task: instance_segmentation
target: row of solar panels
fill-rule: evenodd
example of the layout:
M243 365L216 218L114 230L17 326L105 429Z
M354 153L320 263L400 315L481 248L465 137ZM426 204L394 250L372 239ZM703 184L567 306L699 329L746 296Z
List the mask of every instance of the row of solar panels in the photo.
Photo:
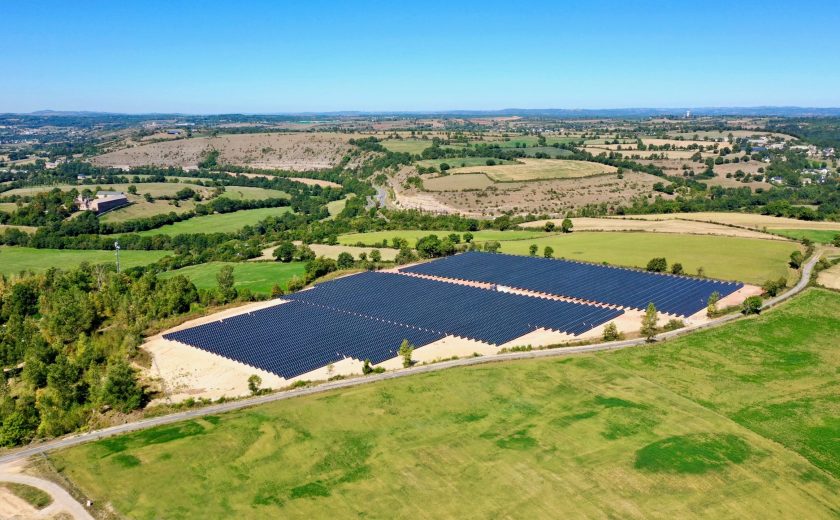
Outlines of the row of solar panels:
M396 356L403 339L421 347L450 334L500 345L542 327L577 336L620 315L624 311L597 306L523 296L391 273L363 273L323 283L309 290L286 296L290 302L164 335L166 339L177 341L274 373L289 379L346 358L369 359L375 364Z
M406 339L414 345L424 345L445 337L443 333L363 317L349 313L318 307L300 302L291 301L286 303L164 335L166 339L177 341L281 376L289 379L347 358L368 359L375 364L395 357L402 341Z
M578 335L620 315L623 311L605 307L525 296L392 273L367 272L320 284L311 289L287 296L286 298L395 322L409 324L427 329L495 344L503 344L539 328L544 328L574 335Z
M406 272L449 278L484 282L568 297L632 308L643 309L652 301L660 312L688 316L705 308L712 293L717 292L722 297L732 293L744 286L738 282L731 282L655 273L623 268L563 260L476 252L467 252L402 269Z

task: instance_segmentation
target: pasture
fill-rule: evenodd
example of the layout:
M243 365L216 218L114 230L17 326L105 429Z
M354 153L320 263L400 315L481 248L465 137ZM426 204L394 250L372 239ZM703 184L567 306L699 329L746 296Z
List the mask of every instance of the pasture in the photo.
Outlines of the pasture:
M92 250L40 249L12 246L0 246L0 274L10 275L29 270L37 273L46 271L51 268L68 269L74 268L85 262L96 264L102 263L115 264L116 258L114 251ZM120 262L123 269L151 264L172 253L168 251L149 251L121 250L120 255Z
M275 283L285 290L292 276L303 276L305 262L295 262L285 263L269 261L267 262L212 262L190 266L175 270L162 273L158 276L165 279L178 275L183 275L190 279L199 289L211 289L217 287L216 275L224 265L231 265L234 269L235 288L240 289L248 289L255 293L269 295Z
M759 285L770 279L788 276L787 262L791 253L798 248L797 244L784 241L740 238L724 236L709 236L638 232L574 232L570 234L556 234L529 240L518 240L502 241L500 252L527 256L530 244L537 244L541 256L546 246L552 247L556 258L608 263L614 265L644 268L652 257L665 257L670 264L677 262L682 263L686 273L694 274L700 266L704 268L706 276L727 280L736 280Z
M181 234L206 233L226 233L238 231L247 225L254 225L268 217L281 215L292 210L288 207L279 207L277 208L262 208L238 211L229 213L200 216L158 228L137 233L142 236L153 236L161 234L173 236Z
M455 168L450 172L454 174L484 173L492 180L496 182L513 182L537 180L579 178L615 172L616 168L612 166L584 161L549 159L536 159L524 158L519 160L517 164Z
M412 247L419 238L434 234L442 238L454 233L460 236L463 244L463 235L467 232L438 230L390 230L376 232L343 234L338 236L339 243L343 245L356 245L360 243L366 246L373 246L381 243L386 239L391 244L396 237L406 239ZM475 242L482 242L490 240L504 240L511 241L542 237L547 234L542 231L520 230L501 231L497 230L481 230L472 232Z
M480 190L493 186L495 184L485 173L466 173L464 174L440 176L436 177L423 179L423 186L425 190L438 192L447 191Z
M418 166L439 168L441 163L449 164L453 168L479 166L487 166L487 161L491 160L497 164L516 164L516 162L488 157L465 157L461 158L433 159L426 160L422 160L415 162Z
M840 230L827 230L805 229L773 229L772 233L796 240L808 239L815 243L830 244L836 236L840 235Z
M403 139L401 140L395 139L381 141L381 144L387 149L393 152L398 152L409 153L413 155L420 154L425 149L433 145L431 140L413 139Z
M219 416L210 416L75 447L49 455L56 469L99 506L131 518L285 517L406 517L451 518L456 517L695 518L835 518L840 505L840 470L835 440L838 433L835 385L840 356L836 348L840 295L812 289L779 308L756 317L666 343L595 355L500 363L436 372L272 403Z

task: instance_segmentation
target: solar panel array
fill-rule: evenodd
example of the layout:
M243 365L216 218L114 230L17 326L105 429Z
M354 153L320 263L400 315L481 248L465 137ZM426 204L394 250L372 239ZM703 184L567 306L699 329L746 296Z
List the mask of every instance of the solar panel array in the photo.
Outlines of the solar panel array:
M689 316L705 308L711 294L716 291L723 297L740 289L744 284L737 282L728 282L649 272L573 261L477 252L469 252L402 269L407 272L448 278L486 282L517 288L639 309L643 309L652 301L660 312Z
M518 295L462 285L390 273L367 272L322 283L308 290L286 296L286 298L396 323L403 323L438 332L482 341L497 345L505 343L539 328L544 328L575 335L585 332L620 315L623 311L604 307Z
M179 341L198 348L281 376L289 379L349 357L361 360L368 359L375 364L396 356L401 342L405 339L416 345L424 345L442 338L442 333L369 318L294 301L164 335L165 339Z

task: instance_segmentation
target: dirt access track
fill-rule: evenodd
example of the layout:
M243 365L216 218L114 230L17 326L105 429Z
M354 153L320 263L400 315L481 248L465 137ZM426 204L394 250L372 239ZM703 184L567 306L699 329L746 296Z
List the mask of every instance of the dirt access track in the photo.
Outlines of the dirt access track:
M199 137L138 145L104 154L93 158L91 162L96 165L127 169L133 167L148 165L196 169L205 154L212 150L220 152L216 163L258 168L303 171L326 169L335 166L353 148L348 142L351 136L347 134L329 133L257 133L223 135L215 137Z

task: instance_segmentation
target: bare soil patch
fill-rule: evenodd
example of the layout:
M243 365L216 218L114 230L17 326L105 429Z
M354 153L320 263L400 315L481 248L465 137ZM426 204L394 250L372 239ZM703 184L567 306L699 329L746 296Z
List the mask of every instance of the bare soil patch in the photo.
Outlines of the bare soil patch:
M212 137L200 137L139 145L103 154L92 159L93 164L123 168L147 165L170 166L195 169L205 154L212 150L219 151L218 163L269 169L273 168L303 171L325 169L336 165L351 148L348 135L332 133L266 133L262 134L237 134Z

